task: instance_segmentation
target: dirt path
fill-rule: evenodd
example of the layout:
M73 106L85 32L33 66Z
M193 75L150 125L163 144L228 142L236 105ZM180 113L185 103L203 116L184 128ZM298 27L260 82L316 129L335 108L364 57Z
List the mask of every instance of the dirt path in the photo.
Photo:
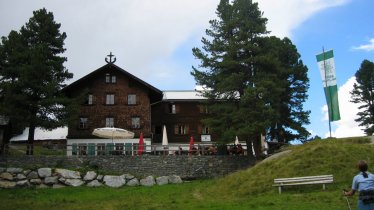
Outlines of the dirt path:
M291 151L292 150L288 150L284 151L274 154L267 158L260 162L262 163L275 159L279 158L290 153Z

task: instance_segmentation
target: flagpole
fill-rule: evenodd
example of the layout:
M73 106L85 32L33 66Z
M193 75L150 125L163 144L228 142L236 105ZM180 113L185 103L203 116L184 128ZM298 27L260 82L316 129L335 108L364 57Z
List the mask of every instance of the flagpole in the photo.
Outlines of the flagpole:
M327 87L325 87L328 92L329 96L328 98L330 98L330 101L327 100L328 115L329 125L329 130L330 138L332 137L331 132L331 122L330 115L334 114L333 113L333 112L331 93L328 89L328 84L326 75L327 75L326 65L325 58L325 54L324 47L322 47L323 53L323 60L325 81L325 86ZM329 108L330 105L330 110Z

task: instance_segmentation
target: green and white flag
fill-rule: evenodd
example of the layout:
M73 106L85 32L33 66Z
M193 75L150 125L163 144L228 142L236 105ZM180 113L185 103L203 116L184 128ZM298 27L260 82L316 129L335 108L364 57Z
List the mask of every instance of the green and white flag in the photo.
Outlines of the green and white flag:
M326 99L328 107L329 117L330 121L336 121L340 120L340 115L338 97L338 91L336 79L336 76L334 60L333 50L329 50L331 51L324 52L316 56L322 79Z

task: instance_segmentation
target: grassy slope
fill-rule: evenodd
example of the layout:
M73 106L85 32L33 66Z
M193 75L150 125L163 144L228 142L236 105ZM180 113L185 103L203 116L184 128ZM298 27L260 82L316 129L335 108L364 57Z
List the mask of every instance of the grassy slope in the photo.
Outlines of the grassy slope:
M24 189L0 190L0 209L270 209L274 210L283 209L347 209L346 199L341 195L342 188L349 188L353 177L356 173L355 166L358 159L365 159L369 161L369 168L374 169L374 145L368 144L368 140L363 138L355 138L355 139L315 141L304 145L287 147L293 151L275 160L260 163L252 168L234 173L228 176L213 180L204 180L178 185L156 186L150 188L144 187L113 189L104 187L94 189L85 187L56 189ZM276 188L272 187L273 178L318 175L334 174L334 183L328 186L326 191L321 191L321 185L288 187L279 196ZM350 199L352 206L355 206L356 198Z
M244 199L252 197L261 201L261 197L268 197L268 200L286 199L288 202L282 204L290 207L285 209L298 209L297 205L305 203L304 209L333 209L334 205L337 209L347 208L345 198L341 196L342 189L345 188L349 189L352 181L353 176L357 173L356 168L357 161L361 159L365 159L369 161L369 169L374 170L374 147L367 138L351 138L347 139L325 140L311 142L305 145L293 146L287 147L293 151L277 159L258 164L254 167L247 170L236 172L217 181L221 184L209 187L209 192L215 195L216 198L225 199L231 199L233 198ZM274 178L320 175L334 174L334 183L327 186L327 192L321 191L321 186L317 185L313 186L305 186L287 187L282 195L277 197L277 189L271 186ZM281 200L274 204L281 204ZM354 198L351 202L355 204ZM290 208L294 202L295 206ZM271 206L272 202L267 203Z
M268 183L272 183L274 178L317 175L334 174L335 186L344 183L346 184L351 182L352 175L356 173L356 164L359 159L374 160L374 145L369 145L367 138L356 138L354 139L324 140L311 142L305 145L291 146L287 148L293 151L275 160L261 163L250 169L231 174L230 176L222 178L222 185L212 188L218 192L224 191L226 196L232 196L232 194L243 196L271 191L273 187Z

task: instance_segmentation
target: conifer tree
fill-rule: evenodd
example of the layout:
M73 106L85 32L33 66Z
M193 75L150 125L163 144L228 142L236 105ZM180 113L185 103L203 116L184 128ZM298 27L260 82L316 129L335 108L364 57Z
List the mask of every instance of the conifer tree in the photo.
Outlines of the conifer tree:
M360 69L355 73L356 81L351 92L351 102L360 104L359 108L360 112L357 113L358 117L355 121L359 122L359 125L365 127L364 132L368 135L373 135L374 131L374 63L365 59L361 64Z
M305 111L302 104L308 99L307 91L309 87L309 80L307 76L308 68L304 65L296 48L292 43L290 39L286 38L280 39L273 36L264 38L265 42L267 42L266 52L267 56L273 58L266 63L273 63L272 66L268 66L268 68L274 70L277 78L274 78L274 84L277 86L272 88L273 96L270 103L274 111L273 120L270 127L268 135L268 139L276 139L281 142L287 142L296 139L303 141L307 140L309 133L304 126L310 123L309 118L310 111Z
M61 55L65 50L64 43L67 34L59 32L61 24L55 23L53 14L45 9L41 9L33 12L33 17L21 28L19 33L12 31L8 37L3 37L0 46L0 53L3 55L0 59L0 74L1 78L0 82L1 98L1 114L7 116L11 119L23 124L29 128L28 147L27 154L32 155L35 127L41 127L47 129L52 129L66 124L68 108L71 101L61 93L61 89L65 86L64 82L74 76L62 65L67 59Z
M289 141L297 137L304 136L307 132L303 125L308 122L309 112L303 111L302 104L307 98L306 92L308 87L307 69L301 62L295 46L286 38L282 40L275 37L268 37L266 26L267 20L259 9L257 4L250 0L221 0L217 8L218 19L210 20L210 28L206 30L207 37L202 37L203 49L193 48L193 55L200 60L199 68L193 67L192 73L197 83L207 89L203 93L212 102L210 106L211 116L203 121L211 128L212 132L217 133L222 142L230 142L237 135L248 143L252 140L257 146L256 153L258 153L259 138L260 134L275 134L275 130L283 132L279 136L283 136L283 141Z

